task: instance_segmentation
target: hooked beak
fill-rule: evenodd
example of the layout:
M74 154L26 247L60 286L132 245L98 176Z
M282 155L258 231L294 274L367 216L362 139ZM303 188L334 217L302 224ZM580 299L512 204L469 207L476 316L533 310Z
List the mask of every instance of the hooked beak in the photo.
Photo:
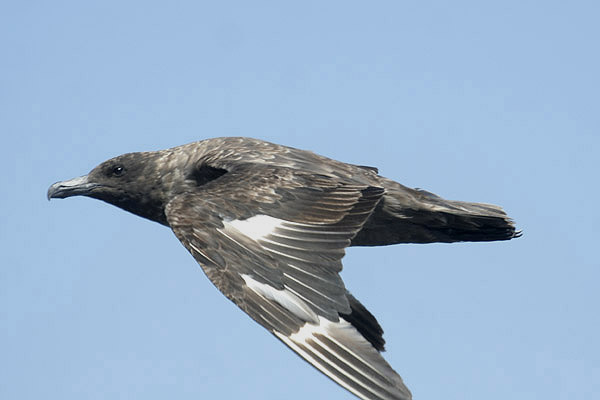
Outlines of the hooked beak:
M83 176L60 182L57 182L51 185L48 190L47 195L48 200L55 198L63 198L80 195L88 195L91 191L93 189L99 186L98 184L89 181L87 175Z

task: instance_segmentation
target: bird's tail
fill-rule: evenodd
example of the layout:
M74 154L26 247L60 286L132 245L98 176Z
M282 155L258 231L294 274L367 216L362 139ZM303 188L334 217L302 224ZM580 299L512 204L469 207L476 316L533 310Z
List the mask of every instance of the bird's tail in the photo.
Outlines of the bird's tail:
M516 230L513 222L499 206L488 204L446 200L438 196L423 190L407 188L395 182L386 179L386 194L361 231L352 241L352 245L359 246L371 246L401 243L418 243L507 240L520 236L521 232Z

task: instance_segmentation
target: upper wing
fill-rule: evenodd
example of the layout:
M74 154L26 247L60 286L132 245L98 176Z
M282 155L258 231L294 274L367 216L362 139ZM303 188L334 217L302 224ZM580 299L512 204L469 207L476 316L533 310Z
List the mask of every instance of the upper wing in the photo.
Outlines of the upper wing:
M325 176L303 174L287 168L260 167L255 165L251 168L240 167L201 187L197 192L182 194L168 204L166 211L168 221L177 236L200 264L211 281L232 301L301 356L333 380L362 399L408 399L412 396L400 378L378 352L383 349L382 332L374 317L347 292L339 275L344 250L372 212L385 191L381 188L337 182Z

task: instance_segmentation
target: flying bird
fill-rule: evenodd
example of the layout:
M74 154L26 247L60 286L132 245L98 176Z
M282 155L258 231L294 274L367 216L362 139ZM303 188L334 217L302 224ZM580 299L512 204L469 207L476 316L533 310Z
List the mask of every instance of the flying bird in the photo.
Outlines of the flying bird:
M50 185L48 199L81 195L102 200L135 214L170 227L216 287L248 315L317 369L359 398L367 400L404 400L413 398L400 377L381 355L384 348L383 330L375 318L346 288L340 276L345 248L349 246L379 246L400 243L417 243L506 240L519 236L512 221L501 208L495 205L446 200L424 190L409 188L379 175L376 168L344 163L306 151L249 138L235 137L209 139L164 150L124 154L101 163L87 175Z

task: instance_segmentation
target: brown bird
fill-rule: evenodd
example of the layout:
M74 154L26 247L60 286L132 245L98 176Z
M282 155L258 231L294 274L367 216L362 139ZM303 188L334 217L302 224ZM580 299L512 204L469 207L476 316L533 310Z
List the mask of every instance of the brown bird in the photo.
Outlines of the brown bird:
M446 200L426 191L409 188L379 175L376 168L343 163L309 152L249 138L236 137L209 139L161 151L124 154L102 163L85 176L53 184L48 191L48 199L82 195L102 200L138 215L170 227L220 291L251 317L307 361L337 383L363 400L411 399L411 394L400 377L380 354L384 349L383 330L375 318L346 288L340 276L345 248L349 246L374 246L408 243L509 240L520 235L503 210L495 205Z

